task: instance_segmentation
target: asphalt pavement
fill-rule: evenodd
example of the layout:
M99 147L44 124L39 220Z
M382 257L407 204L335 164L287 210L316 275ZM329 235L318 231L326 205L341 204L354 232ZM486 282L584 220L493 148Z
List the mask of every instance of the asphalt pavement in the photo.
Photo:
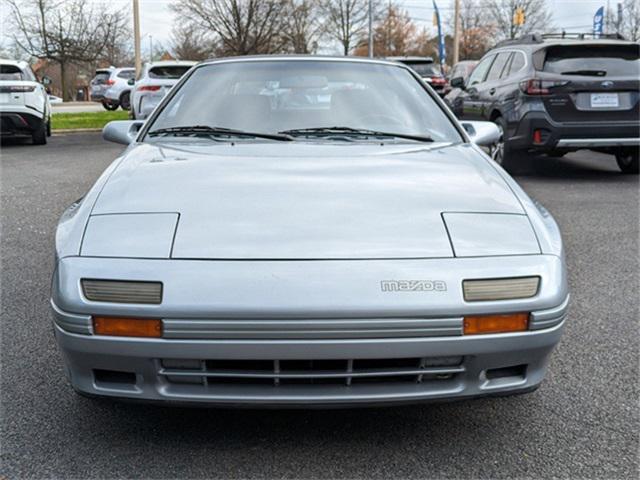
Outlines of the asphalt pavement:
M53 262L54 228L65 207L81 196L123 148L103 142L97 134L53 136L47 146L3 144L1 154L1 331L0 478L343 478L549 478L638 478L639 422L638 248L639 226L639 177L619 174L613 157L581 151L561 159L539 159L536 173L516 178L528 193L549 208L563 230L572 292L572 305L563 339L552 356L547 377L541 388L529 395L448 403L372 409L313 411L183 409L92 400L74 394L66 380L62 360L54 342L48 301Z

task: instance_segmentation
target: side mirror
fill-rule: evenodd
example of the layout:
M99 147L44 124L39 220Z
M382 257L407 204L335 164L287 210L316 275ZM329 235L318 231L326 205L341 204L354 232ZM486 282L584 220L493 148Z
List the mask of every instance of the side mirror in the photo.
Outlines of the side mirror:
M127 83L129 86L133 86L135 83L135 79L132 78L128 80Z
M465 88L465 82L463 77L456 77L452 79L451 78L450 84L452 88L459 88L464 90Z
M478 121L465 121L460 123L469 136L471 141L477 145L488 147L497 143L502 135L497 125L492 122Z
M125 145L128 145L134 141L140 129L145 122L142 121L121 120L123 121L112 121L106 124L102 131L102 135L104 140Z

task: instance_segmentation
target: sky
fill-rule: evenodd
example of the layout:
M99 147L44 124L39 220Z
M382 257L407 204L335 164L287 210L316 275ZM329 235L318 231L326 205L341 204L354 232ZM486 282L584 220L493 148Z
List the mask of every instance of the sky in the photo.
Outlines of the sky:
M140 0L141 31L143 56L148 55L151 41L157 46L159 42L165 46L169 46L174 15L169 7L175 0ZM601 6L607 6L607 0L547 0L550 8L554 15L554 26L553 30L558 31L564 29L568 31L590 31L595 11ZM407 11L416 24L420 26L425 26L435 34L432 24L433 12L432 0L393 0ZM436 0L443 19L448 19L453 9L454 0ZM123 8L131 5L132 0L109 0L109 4L117 8ZM334 52L330 46L328 50L321 53L340 53L337 45ZM3 31L7 28L4 12L0 11L0 14L3 18ZM616 0L609 0L612 10L615 10ZM102 3L105 0L88 0Z
M554 17L554 30L559 31L563 29L570 31L590 31L595 11L601 6L606 6L608 0L547 0ZM149 46L149 34L155 40L166 44L170 43L170 34L173 23L173 13L169 7L173 0L140 0L141 16L141 31L143 36L148 35L143 41L143 49L148 52ZM393 0L407 11L416 24L432 29L432 23L433 11L432 0ZM453 10L454 0L436 0L443 19L447 19ZM130 4L130 0L114 0L109 3L126 5ZM609 0L614 11L616 0ZM339 53L337 46L335 52L324 52L327 53Z

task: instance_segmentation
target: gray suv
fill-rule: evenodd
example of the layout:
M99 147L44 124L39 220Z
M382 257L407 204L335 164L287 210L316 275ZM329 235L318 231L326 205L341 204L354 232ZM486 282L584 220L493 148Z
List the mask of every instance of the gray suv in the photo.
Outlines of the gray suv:
M614 37L593 39L589 34L567 34L529 35L519 39L502 42L483 57L466 81L461 78L453 78L450 85L464 90L451 105L457 116L465 120L489 120L495 122L503 133L502 140L492 150L492 157L512 172L529 166L532 157L526 154L531 152L557 156L580 149L589 149L615 155L620 169L626 173L638 174L638 150L640 143L640 45Z
M111 67L107 69L100 69L96 71L96 75L91 83L91 100L101 102L104 108L108 110L116 110L119 106L125 110L129 110L129 99L131 87L128 85L128 81L135 78L135 69L130 67L122 68L117 68Z

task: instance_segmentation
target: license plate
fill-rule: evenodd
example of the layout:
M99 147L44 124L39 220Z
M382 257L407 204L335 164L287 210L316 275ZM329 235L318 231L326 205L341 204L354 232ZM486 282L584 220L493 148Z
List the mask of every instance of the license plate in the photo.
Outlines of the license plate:
M617 93L591 93L591 108L614 108L619 107L619 98Z

